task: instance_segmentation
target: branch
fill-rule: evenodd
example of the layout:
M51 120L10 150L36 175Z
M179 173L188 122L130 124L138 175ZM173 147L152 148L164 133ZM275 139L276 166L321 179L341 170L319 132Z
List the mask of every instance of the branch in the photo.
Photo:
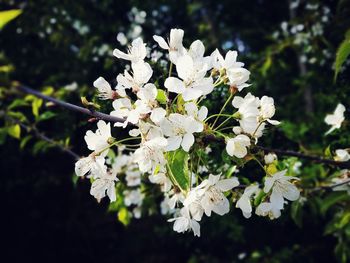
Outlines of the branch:
M122 118L116 117L96 111L85 108L69 103L65 102L43 94L37 91L23 85L19 85L18 88L22 92L34 95L47 101L49 101L55 104L68 109L74 111L86 114L95 117L95 118L111 122L122 122L126 121ZM348 169L350 168L350 161L345 162L341 162L329 159L325 159L317 156L307 155L298 152L286 150L275 149L259 146L255 146L255 148L261 150L265 152L273 152L280 155L285 156L292 156L316 162ZM203 137L204 142L209 141L224 142L223 138L219 138L212 135L208 135ZM132 126L133 124L128 123Z
M70 155L75 159L77 160L80 159L80 156L71 150L67 147L64 146L50 138L43 134L38 131L36 127L32 126L29 126L7 115L3 116L10 121L11 121L21 126L21 127L29 132L33 132L33 133L36 137L53 145L59 148L64 152L65 152Z
M59 100L41 93L28 87L21 85L20 84L17 88L21 91L28 94L31 94L44 100L54 103L54 104L70 110L78 112L92 116L98 119L103 120L110 122L119 122L123 123L125 120L122 118L115 117L107 114L92 110L85 108L69 103Z
M274 149L260 146L255 146L256 149L262 150L265 152L273 152L279 155L286 156L292 156L312 161L319 163L322 163L347 169L350 168L350 161L344 162L337 161L329 159L325 159L317 156L308 155L293 151L287 150Z
M340 168L349 169L350 167L350 161L345 162L341 162L330 159L326 159L316 156L308 155L293 151L287 150L274 149L260 146L254 146L255 149L261 150L265 152L272 152L282 156L292 156L307 160L313 161L318 163L322 163L333 166L336 166ZM206 143L213 141L213 142L224 143L224 139L222 138L217 137L213 135L207 135L203 137L203 142Z

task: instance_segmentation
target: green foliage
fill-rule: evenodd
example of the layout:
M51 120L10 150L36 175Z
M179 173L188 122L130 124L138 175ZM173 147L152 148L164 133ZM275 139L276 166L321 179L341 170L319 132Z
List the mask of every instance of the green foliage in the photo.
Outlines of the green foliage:
M190 183L190 175L188 165L189 156L187 152L186 152L181 149L174 151L168 153L167 159L169 163L168 166L168 170L171 175L174 182L181 190L186 191L189 189Z
M167 102L167 96L165 91L160 89L156 90L158 91L156 99L160 104L166 104Z
M0 30L8 23L14 19L22 13L22 10L18 9L13 9L15 10L1 11L0 12Z
M340 71L342 66L347 59L350 54L350 30L345 34L345 38L343 41L339 46L336 54L335 67L335 75L334 77L336 81L338 75Z

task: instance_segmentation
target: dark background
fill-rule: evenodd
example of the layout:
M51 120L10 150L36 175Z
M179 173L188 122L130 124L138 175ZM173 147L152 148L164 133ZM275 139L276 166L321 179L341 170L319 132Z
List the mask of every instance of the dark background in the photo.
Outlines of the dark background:
M301 144L318 152L332 142L349 143L349 137L337 133L326 139L323 135L327 128L323 122L324 114L332 112L339 101L349 106L349 70L346 66L335 84L333 80L334 72L332 68L336 50L350 24L350 1L307 1L318 6L318 11L327 6L330 11L329 22L323 24L323 34L312 38L306 45L291 44L292 36L274 39L271 34L282 29L280 25L284 20L294 25L305 24L305 31L311 31L311 26L323 16L307 10L305 0L292 12L288 1L247 0L223 1L131 1L94 0L60 1L0 1L0 10L23 8L23 14L4 28L0 33L1 62L13 64L14 69L11 73L1 77L1 81L16 80L37 89L51 85L56 91L75 81L79 87L78 91L64 94L64 99L78 104L80 95L93 95L92 82L100 75L111 81L123 70L123 64L112 57L110 53L97 55L95 48L107 43L111 48L121 47L116 38L118 32L126 32L134 21L128 14L133 7L147 11L146 21L142 24L144 41L152 43L152 34L167 35L170 29L176 27L184 29L186 46L197 38L203 40L209 53L215 49L240 49L239 61L244 61L252 73L251 90L257 96L267 95L274 97L277 108L277 119L286 121L282 127L271 132L263 142L286 148L294 148ZM324 228L333 218L335 211L321 216L312 205L304 207L301 227L293 221L287 210L280 219L274 221L256 217L246 220L236 208L223 218L215 215L202 221L202 238L196 238L189 234L178 234L172 231L172 225L162 216L156 214L133 220L127 227L118 222L116 213L107 212L108 202L97 203L89 193L90 183L86 180L73 183L74 159L54 147L44 152L33 153L34 141L20 151L18 139L8 138L0 147L0 161L1 173L0 192L2 196L1 230L1 257L4 261L23 262L201 262L337 262L339 240L335 235L324 235ZM84 132L94 126L86 122L86 117L57 108L58 117L37 126L46 134L58 140L69 137L74 151L82 155L87 153L83 138ZM81 35L72 25L77 21L88 26L89 32ZM219 109L225 99L213 93L212 106ZM320 166L312 166L303 171L311 176L320 174ZM317 63L299 62L304 54L317 58ZM2 97L2 106L10 103L13 97ZM323 54L324 49L330 52L329 59ZM244 172L249 173L249 167Z

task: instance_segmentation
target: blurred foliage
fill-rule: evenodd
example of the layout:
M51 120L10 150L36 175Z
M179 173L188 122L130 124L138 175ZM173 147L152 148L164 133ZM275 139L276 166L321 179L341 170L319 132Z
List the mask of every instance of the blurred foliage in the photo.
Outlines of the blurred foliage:
M203 238L174 234L168 222L157 214L159 207L150 206L143 219L131 221L121 199L109 206L104 202L100 206L89 196L88 183L72 177L74 160L55 146L71 149L82 155L87 154L83 138L86 130L95 126L84 116L56 107L31 95L23 96L15 87L17 82L23 83L51 96L80 105L81 95L94 102L92 83L100 74L115 85L115 76L123 70L124 64L111 56L113 48L122 46L116 39L118 32L123 32L129 38L139 32L147 43L152 43L152 34L166 35L172 27L185 29L185 45L198 38L204 41L208 53L217 48L223 50L234 49L239 51L239 60L245 62L252 74L250 90L257 96L268 95L275 99L277 119L282 120L282 126L270 129L261 144L319 155L331 158L335 149L350 146L349 110L345 114L347 121L344 127L325 137L327 127L323 121L326 114L332 112L340 101L349 109L350 101L349 31L350 25L350 4L349 0L278 1L256 0L191 1L187 0L165 1L134 0L124 1L103 0L75 1L42 0L30 1L2 0L0 9L9 12L0 12L0 132L2 180L0 190L5 196L5 237L7 241L5 255L14 259L62 261L67 258L83 261L132 262L333 262L350 262L350 195L344 191L316 194L308 192L307 199L294 203L279 220L273 221L254 217L246 221L237 209L224 217L215 216L203 222ZM312 188L336 176L337 171L333 168L303 161L299 173L304 187ZM205 103L214 111L219 109L228 96L219 88ZM298 159L287 158L277 164L292 173ZM257 166L250 163L239 172L248 179L255 176ZM226 155L212 157L211 162L216 163L218 171L225 163L232 163ZM51 143L37 138L37 130L52 139ZM143 22L134 14L143 10L148 14ZM4 25L20 13L14 10L22 10L19 17ZM107 105L101 105L103 112L108 110ZM160 92L159 99L165 96Z

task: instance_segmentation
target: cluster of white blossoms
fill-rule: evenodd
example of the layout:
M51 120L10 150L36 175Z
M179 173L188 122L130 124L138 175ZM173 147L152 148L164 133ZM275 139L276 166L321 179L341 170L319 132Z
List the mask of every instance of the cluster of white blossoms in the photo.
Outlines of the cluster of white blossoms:
M242 163L253 159L259 162L252 151L268 125L276 125L280 123L273 119L275 112L274 100L270 97L265 96L258 98L249 93L244 96L235 95L247 88L250 73L241 62L237 62L237 51L228 51L224 57L217 49L206 57L204 44L199 40L194 41L189 48L183 46L184 31L180 29L172 29L168 41L158 35L153 37L160 47L168 53L169 61L169 71L166 78L154 76L151 66L145 60L147 52L146 45L141 38L135 39L126 53L116 48L112 54L117 58L131 62L124 71L116 77L117 85L113 87L101 76L93 84L97 90L99 99L109 101L113 109L109 114L125 121L112 123L124 136L127 132L129 137L121 139L113 138L111 131L111 124L100 120L97 124L97 131L87 131L85 138L88 149L92 151L90 155L81 159L76 163L75 170L78 176L91 178L91 193L98 201L107 195L111 202L121 199L124 206L131 210L132 215L137 218L143 213L142 204L147 195L143 184L154 184L159 186L164 198L161 207L162 214L173 215L169 222L174 222L173 229L178 232L193 231L195 236L200 236L200 222L204 215L209 217L214 213L222 216L230 211L231 204L237 198L236 207L241 209L246 219L251 216L254 206L256 215L278 218L287 201L296 201L299 197L299 191L293 183L297 178L288 175L286 170L276 171L272 174L265 169L262 177L250 185L240 185L238 178L224 171L215 176L202 160L199 151L210 157L211 149L207 147L211 142L225 144L222 149L231 159L231 168L239 159ZM218 114L209 114L208 108L203 105L212 92L219 87L225 87L229 97ZM278 158L272 154L265 156L265 166L272 165ZM118 147L118 155L111 155L113 145ZM230 163L223 167L230 170ZM251 202L258 198L259 202ZM265 175L264 184L262 179Z

